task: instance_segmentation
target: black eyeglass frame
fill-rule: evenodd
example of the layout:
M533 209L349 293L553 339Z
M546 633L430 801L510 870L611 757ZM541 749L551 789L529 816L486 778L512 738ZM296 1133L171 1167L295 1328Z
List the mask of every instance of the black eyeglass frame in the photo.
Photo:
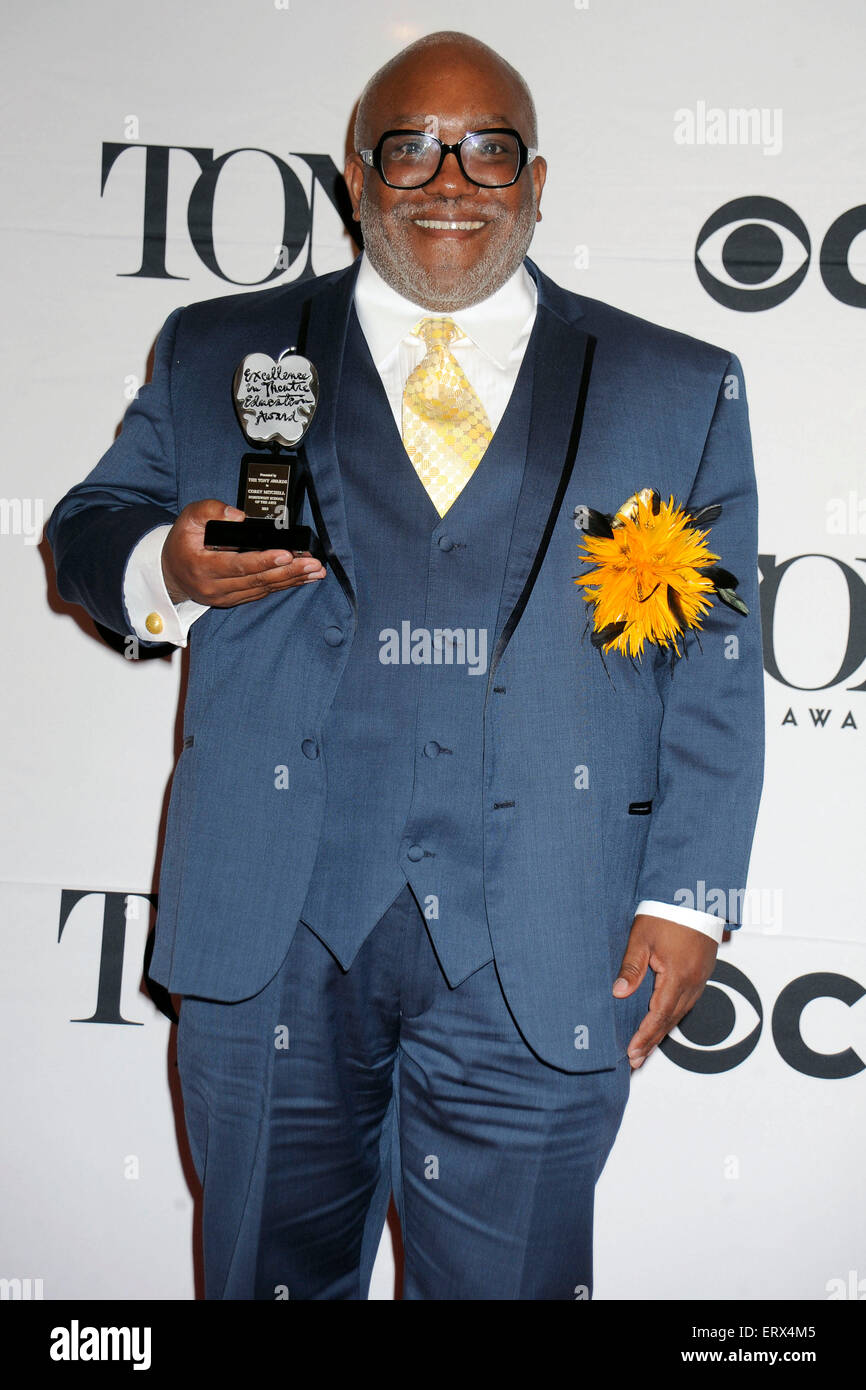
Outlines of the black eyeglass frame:
M446 156L450 153L454 155L465 179L476 186L493 189L510 187L517 182L524 168L528 166L538 154L537 148L527 146L515 129L502 127L468 132L455 144L444 143L429 132L410 129L395 129L384 132L374 149L362 149L357 152L367 166L374 168L386 186L404 191L412 191L425 186L439 175ZM518 146L518 168L513 178L504 184L481 184L467 173L462 160L461 147L465 141L480 135L494 135L499 134L513 136ZM440 148L439 161L435 171L421 183L411 185L390 183L383 172L382 163L382 153L386 140L398 135L417 135L436 142Z

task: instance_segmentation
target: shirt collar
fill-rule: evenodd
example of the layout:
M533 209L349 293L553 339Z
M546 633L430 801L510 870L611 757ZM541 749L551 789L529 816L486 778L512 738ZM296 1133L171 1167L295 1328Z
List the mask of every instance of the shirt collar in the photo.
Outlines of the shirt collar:
M464 333L500 367L504 367L517 341L534 320L538 287L522 263L505 284L485 300L451 315ZM412 303L387 284L371 264L367 255L362 254L354 295L356 312L375 364L378 369L405 337L409 336L420 319L432 315L432 311Z

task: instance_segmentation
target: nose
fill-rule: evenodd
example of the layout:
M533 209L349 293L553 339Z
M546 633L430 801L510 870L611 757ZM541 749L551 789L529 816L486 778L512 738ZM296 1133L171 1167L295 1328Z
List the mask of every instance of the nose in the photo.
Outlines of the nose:
M449 150L435 178L424 186L424 192L431 196L447 197L454 198L474 193L477 186L467 179L461 168L455 152Z

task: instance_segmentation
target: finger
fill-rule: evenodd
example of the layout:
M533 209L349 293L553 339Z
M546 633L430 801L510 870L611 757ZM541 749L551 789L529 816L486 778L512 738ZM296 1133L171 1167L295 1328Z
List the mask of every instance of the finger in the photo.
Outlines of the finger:
M245 577L284 566L295 565L297 558L291 551L281 548L264 551L246 551L202 549L197 558L200 564L214 574L227 578Z
M310 578L324 578L325 570L314 562L312 569L307 569L307 561L295 560L287 564L278 564L268 569L235 576L221 582L233 585L238 589L251 591L268 590L274 587L281 587L287 583L295 584Z
M630 940L618 972L618 976L613 986L613 992L615 996L623 998L630 996L639 986L643 980L649 963L650 953L648 946L633 944Z
M258 593L289 581L295 583L308 577L320 578L325 576L325 568L311 556L294 556L289 552L250 552L241 554L234 552L216 552L208 557L208 562L199 565L200 586L206 585L213 596L225 596L237 590Z
M240 575L214 581L205 589L206 601L212 606L229 606L236 602L253 600L271 593L322 581L327 572L318 562L307 557L297 557L292 563L247 575Z
M198 529L203 529L207 521L216 519L223 520L239 521L245 519L245 513L236 507L218 499L210 498L200 500L187 506L179 519Z
M647 1012L628 1046L628 1057L633 1068L639 1067L681 1019L691 1005L690 994L664 986L654 989Z
M265 551L215 551L209 550L202 553L224 562L219 568L224 568L227 573L234 575L254 574L280 566L293 564L324 569L323 563L307 552L294 552L280 547Z
M271 594L298 587L303 587L309 583L320 582L321 577L313 576L303 576L293 580L274 584L267 588L257 588L237 590L213 598L209 606L220 608L236 606L242 604L256 601Z
M647 1014L629 1043L627 1050L630 1064L635 1070L642 1065L650 1054L659 1044L674 1025L672 1020L659 1016Z

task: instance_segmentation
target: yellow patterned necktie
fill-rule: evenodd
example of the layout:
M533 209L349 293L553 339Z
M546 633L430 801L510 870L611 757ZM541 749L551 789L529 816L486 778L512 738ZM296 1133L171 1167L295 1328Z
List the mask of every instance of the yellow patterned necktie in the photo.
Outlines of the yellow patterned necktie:
M450 349L450 343L461 331L450 317L430 317L420 321L412 332L424 339L428 352L409 376L404 389L402 412L402 438L409 456L440 516L444 515L461 491L479 463L492 437L491 425L483 405Z

